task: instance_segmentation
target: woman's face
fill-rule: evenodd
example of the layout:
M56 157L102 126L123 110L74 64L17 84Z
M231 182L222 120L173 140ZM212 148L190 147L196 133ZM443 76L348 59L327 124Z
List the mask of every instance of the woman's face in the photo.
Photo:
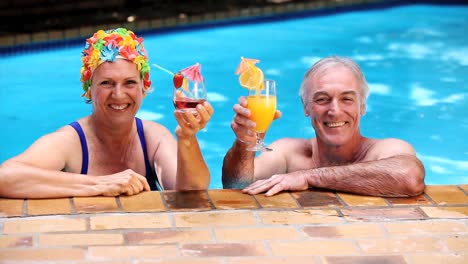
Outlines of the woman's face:
M118 59L114 62L105 62L98 66L94 72L92 77L91 96L94 114L105 117L108 120L117 122L127 120L130 118L134 118L141 105L142 99L142 92L143 84L136 64L124 59Z

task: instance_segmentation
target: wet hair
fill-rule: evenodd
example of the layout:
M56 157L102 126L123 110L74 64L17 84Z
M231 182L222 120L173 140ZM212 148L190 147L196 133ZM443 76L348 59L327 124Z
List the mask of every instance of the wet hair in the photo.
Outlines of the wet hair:
M89 100L86 102L90 102L91 96L89 87L91 86L92 76L96 68L103 62L115 62L118 58L127 60L137 65L137 68L143 81L143 96L145 96L147 92L151 92L151 82L149 78L150 67L148 61L148 56L143 44L143 38L137 37L135 33L125 28L116 28L118 29L105 30L100 30L93 34L93 36L87 39L85 47L82 53L82 67L80 71L81 75L80 81L82 82L82 87L85 93L81 94Z
M361 96L362 104L366 104L367 98L369 94L369 88L367 82L363 73L358 64L351 59L346 57L334 56L330 56L321 59L318 61L305 73L304 78L301 84L299 94L303 103L306 102L307 91L306 84L310 79L319 76L330 69L339 66L343 66L349 69L355 76L358 80L361 91Z

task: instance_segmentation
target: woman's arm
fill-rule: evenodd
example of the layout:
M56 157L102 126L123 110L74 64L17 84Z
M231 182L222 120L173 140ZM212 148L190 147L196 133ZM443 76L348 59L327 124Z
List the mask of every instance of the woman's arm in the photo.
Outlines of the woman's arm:
M72 130L62 128L61 130L44 136L39 139L35 142L24 152L19 155L8 160L0 166L0 197L19 198L51 198L81 196L94 196L98 195L115 196L121 194L126 194L131 195L149 189L148 185L145 178L131 170L128 170L110 175L100 176L92 176L66 172L63 171L68 164L69 157L76 159L77 153L73 147L74 139L73 137L77 137Z
M211 117L213 113L213 109L209 103L205 101L204 105L197 105L197 114L177 112L176 110L175 115L178 125L175 131L177 142L166 128L162 127L159 133L161 137L159 140L158 147L154 159L157 172L162 184L165 189L188 190L199 190L208 188L210 181L210 174L209 169L203 157L196 135L198 131L204 128Z

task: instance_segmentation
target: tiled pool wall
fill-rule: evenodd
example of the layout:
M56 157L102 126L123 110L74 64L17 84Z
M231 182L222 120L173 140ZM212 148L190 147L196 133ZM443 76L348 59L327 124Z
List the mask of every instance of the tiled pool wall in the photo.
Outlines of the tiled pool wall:
M416 0L412 1L390 0L311 0L303 2L296 2L287 1L271 1L270 5L262 7L239 8L227 11L212 12L196 15L179 15L162 19L155 18L122 23L101 24L71 28L64 30L54 30L24 34L0 35L0 55L13 55L18 53L64 47L81 44L84 40L100 29L107 29L121 27L125 27L139 34L162 33L208 27L221 26L232 24L250 23L294 18L315 15L327 15L340 12L381 8L412 4L466 5L466 1L460 0L447 0L443 1L433 0Z
M120 24L102 24L72 28L64 30L54 30L42 32L37 32L29 34L17 34L0 36L0 55L12 55L24 52L35 51L82 44L83 39L87 38L100 29L107 29L121 27L125 27L139 34L162 33L208 27L221 26L232 24L248 23L292 18L304 16L317 15L325 15L340 12L364 9L381 8L409 3L405 1L367 0L323 0L297 3L291 2L285 2L267 6L216 12L209 12L204 14L189 16L185 15L181 16L175 16L164 19L152 19L140 20ZM413 0L411 3L418 2ZM446 0L442 3L447 4Z

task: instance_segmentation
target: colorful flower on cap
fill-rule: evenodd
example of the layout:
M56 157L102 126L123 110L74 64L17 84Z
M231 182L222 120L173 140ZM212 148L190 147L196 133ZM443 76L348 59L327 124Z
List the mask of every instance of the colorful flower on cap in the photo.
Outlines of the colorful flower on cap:
M118 58L122 58L130 61L136 64L144 84L143 91L144 96L151 88L151 82L149 78L150 67L149 66L147 53L143 45L143 38L137 36L131 31L124 28L119 28L111 30L99 30L91 37L86 40L86 44L82 54L82 61L83 65L80 71L81 76L80 80L84 91L82 95L89 99L90 99L90 89L92 76L95 69L103 62L114 62Z

